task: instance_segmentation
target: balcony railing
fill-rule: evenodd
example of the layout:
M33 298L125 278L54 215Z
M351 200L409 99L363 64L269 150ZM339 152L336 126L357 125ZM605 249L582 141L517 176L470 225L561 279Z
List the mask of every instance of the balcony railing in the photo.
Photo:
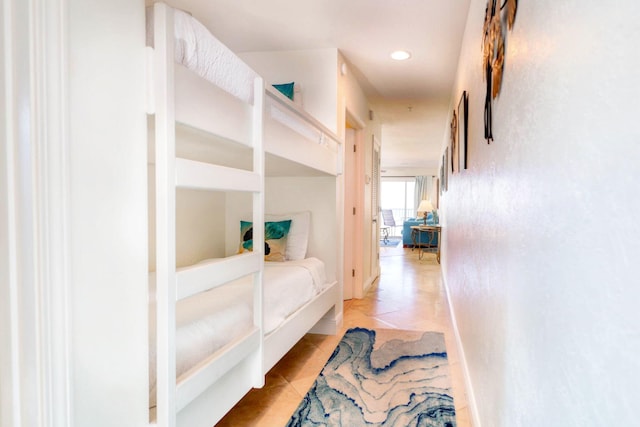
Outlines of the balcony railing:
M389 236L401 236L403 224L405 220L411 218L415 218L417 212L413 209L397 208L391 208L385 207L382 209L391 209L394 217L395 227L391 227L390 231ZM379 222L380 226L385 226L381 213L379 217Z

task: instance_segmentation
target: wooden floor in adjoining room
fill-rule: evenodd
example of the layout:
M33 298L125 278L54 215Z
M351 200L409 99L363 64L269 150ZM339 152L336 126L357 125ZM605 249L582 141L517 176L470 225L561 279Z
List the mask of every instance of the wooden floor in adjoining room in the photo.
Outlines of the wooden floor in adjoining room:
M380 247L381 273L379 280L374 283L363 299L345 301L343 330L337 336L327 336L308 334L267 374L266 385L261 389L252 389L216 426L261 426L272 427L285 426L291 416L330 356L346 330L353 327L419 330L444 332L452 380L457 422L457 427L471 427L470 415L468 410L463 377L444 288L442 284L440 266L436 261L435 254L425 253L423 259L419 261L417 251L400 247Z

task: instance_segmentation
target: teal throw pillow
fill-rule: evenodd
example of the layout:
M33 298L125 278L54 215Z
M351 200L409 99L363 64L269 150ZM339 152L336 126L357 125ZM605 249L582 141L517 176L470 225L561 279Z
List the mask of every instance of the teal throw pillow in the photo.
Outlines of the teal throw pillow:
M291 220L285 220L274 222L265 222L265 246L264 250L265 256L265 261L285 261L286 246L287 238L291 224ZM241 242L239 252L240 253L253 250L253 231L252 222L240 221Z
M293 101L294 97L294 82L290 82L292 83L280 84L274 84L273 87L275 88L288 98Z

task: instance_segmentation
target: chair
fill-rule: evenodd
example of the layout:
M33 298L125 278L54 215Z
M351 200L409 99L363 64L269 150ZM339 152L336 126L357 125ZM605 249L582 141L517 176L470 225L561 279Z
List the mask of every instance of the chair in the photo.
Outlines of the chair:
M383 225L381 229L383 236L383 241L388 244L389 233L390 229L396 227L396 224L393 215L392 209L382 209Z

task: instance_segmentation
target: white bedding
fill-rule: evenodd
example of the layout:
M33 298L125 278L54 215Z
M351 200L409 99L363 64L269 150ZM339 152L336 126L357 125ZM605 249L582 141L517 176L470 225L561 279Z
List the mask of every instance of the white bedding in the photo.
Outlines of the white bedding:
M187 13L174 8L174 60L240 99L249 103L253 103L253 82L258 74L242 61L229 49L211 34L208 29L197 20ZM154 32L154 20L153 7L146 7L146 37L148 46L154 46L153 36Z
M236 337L251 328L253 324L252 274L225 285L180 301L176 307L176 371L178 377ZM290 315L324 289L327 284L324 265L318 258L307 258L299 261L276 262L265 263L264 276L264 328L265 334L272 332ZM155 404L156 367L155 324L155 300L152 288L150 302L150 326L149 330L150 352L150 391L151 406Z

